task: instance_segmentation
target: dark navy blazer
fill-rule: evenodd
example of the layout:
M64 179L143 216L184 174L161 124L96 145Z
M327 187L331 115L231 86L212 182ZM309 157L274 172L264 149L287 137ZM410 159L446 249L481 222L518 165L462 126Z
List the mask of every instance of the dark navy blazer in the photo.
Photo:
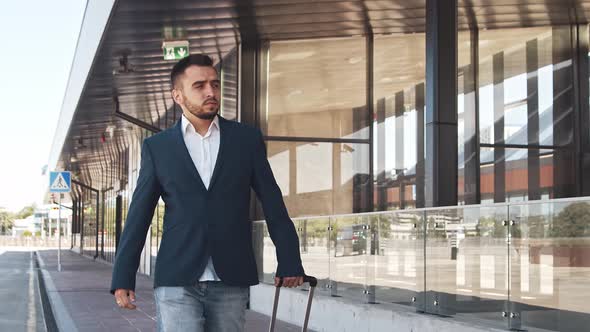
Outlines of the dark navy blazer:
M163 233L156 263L154 286L184 286L193 285L199 280L211 256L215 271L225 284L245 286L258 284L258 277L252 242L252 224L249 218L250 198L250 187L254 189L262 205L271 238L275 244L278 263L277 276L302 276L304 272L301 262L298 237L283 201L281 193L270 168L262 135L258 129L219 117L220 133L220 147L208 191L203 183L185 145L180 121L173 127L144 140L141 153L141 168L117 251L112 277L111 292L118 288L135 290L135 279L141 253L157 202L161 196L166 205L163 226Z

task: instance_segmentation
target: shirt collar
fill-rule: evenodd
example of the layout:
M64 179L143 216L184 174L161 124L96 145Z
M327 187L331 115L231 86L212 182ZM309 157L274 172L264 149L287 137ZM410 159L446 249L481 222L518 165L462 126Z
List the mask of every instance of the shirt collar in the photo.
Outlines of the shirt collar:
M183 113L181 120L181 124L183 135L186 135L189 128L194 132L196 133L196 131L190 122L185 116ZM220 130L219 129L219 120L218 116L215 116L210 126L206 135L204 136L207 136L214 129Z

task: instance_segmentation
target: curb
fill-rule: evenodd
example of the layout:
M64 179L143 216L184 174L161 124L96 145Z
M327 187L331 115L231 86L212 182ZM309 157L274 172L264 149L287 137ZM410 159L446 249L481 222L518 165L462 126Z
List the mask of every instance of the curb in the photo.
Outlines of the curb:
M51 332L56 331L68 331L77 332L78 330L63 302L54 284L50 274L46 269L45 263L38 251L35 251L35 256L38 267L39 284L43 301L44 312L46 320L47 330Z

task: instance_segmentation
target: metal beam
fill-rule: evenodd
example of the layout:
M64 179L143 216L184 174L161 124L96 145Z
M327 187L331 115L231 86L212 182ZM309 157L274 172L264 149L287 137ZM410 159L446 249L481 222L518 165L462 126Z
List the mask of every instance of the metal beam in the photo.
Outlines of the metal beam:
M163 129L161 129L129 115L120 111L119 105L119 101L117 97L114 98L115 106L115 110L114 115L122 119L138 126L154 133L157 133L161 131Z

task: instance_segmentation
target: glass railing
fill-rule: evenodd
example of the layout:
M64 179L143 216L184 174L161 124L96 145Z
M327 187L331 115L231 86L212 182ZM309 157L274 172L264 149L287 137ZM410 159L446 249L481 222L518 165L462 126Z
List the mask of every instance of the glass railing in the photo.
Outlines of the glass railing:
M294 219L300 242L300 249L306 272L319 278L319 293L329 296L345 297L361 303L395 304L413 307L420 312L456 317L497 328L518 329L533 331L590 331L590 198L569 199L486 205L474 205ZM263 220L254 223L254 245L259 262L261 282L272 283L277 263L274 247Z

